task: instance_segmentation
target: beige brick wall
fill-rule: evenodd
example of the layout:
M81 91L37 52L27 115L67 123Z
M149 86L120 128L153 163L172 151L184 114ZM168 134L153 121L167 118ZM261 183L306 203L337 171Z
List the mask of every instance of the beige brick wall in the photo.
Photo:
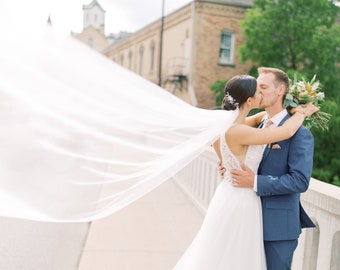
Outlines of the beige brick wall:
M211 108L215 106L215 98L212 94L210 88L211 85L218 80L228 79L236 74L247 73L250 67L249 65L240 64L237 48L245 41L238 22L244 17L245 9L241 7L234 7L209 3L196 3L195 24L195 36L196 43L194 53L195 51L194 78L193 83L197 96L199 106L205 108ZM234 65L227 66L219 64L219 55L221 32L223 30L229 30L235 32L235 58Z
M74 36L73 37L88 45L89 45L88 42L89 39L92 39L92 48L99 52L101 52L106 48L107 48L109 44L108 43L104 35L103 29L101 30L94 29L92 26L89 26L80 33L78 34L74 34Z
M163 37L162 72L162 82L164 83L167 77L168 66L172 59L179 58L189 57L189 67L191 67L188 77L188 82L183 85L186 88L181 92L177 89L174 94L191 103L187 90L190 85L193 87L198 102L197 106L203 108L213 108L215 105L215 97L211 94L210 86L218 80L228 79L235 74L247 73L251 66L240 63L237 49L244 41L239 22L245 15L246 8L221 4L193 1L165 17ZM104 50L104 54L111 59L121 65L139 74L145 78L157 84L158 83L160 36L161 21L160 19L142 28L128 37L112 45ZM221 33L222 30L232 30L235 34L235 64L231 66L218 65ZM151 62L151 51L150 49L152 41L155 45L154 70L150 70ZM189 53L187 49L185 53L184 43L186 38L190 39ZM142 45L144 49L143 63L140 62L139 50ZM132 54L131 63L131 67L129 67L129 54ZM167 90L171 89L168 85Z

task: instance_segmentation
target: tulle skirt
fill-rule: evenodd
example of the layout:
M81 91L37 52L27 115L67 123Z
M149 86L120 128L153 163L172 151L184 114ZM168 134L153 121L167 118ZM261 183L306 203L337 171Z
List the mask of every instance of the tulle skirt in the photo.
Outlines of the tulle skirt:
M174 270L260 270L266 270L266 265L263 240L261 201L252 189L240 188L233 187L228 180L224 180L218 187L212 200L208 208L202 227L189 247L173 269Z

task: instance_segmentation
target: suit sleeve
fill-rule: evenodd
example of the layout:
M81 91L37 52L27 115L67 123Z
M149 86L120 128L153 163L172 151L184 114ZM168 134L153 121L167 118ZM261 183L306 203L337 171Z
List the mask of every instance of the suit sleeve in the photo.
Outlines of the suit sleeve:
M290 139L290 143L287 160L282 160L282 165L287 167L283 169L287 172L281 175L259 175L257 177L257 195L262 196L283 195L288 194L305 192L308 188L312 172L314 147L314 140L310 131L304 127L301 127L295 135Z

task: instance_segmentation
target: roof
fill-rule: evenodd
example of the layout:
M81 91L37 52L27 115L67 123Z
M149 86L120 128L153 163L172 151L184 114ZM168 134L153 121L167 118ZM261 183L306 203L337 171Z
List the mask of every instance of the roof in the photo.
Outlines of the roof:
M83 5L83 9L91 9L95 6L98 6L104 13L105 11L100 5L97 1L98 0L93 0L92 2L87 5Z

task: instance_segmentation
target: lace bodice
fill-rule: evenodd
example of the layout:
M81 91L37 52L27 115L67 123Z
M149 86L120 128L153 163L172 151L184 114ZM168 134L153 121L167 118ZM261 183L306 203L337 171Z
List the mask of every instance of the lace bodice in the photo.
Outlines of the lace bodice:
M228 146L225 139L225 134L224 134L220 136L220 146L222 158L222 162L227 171L226 177L227 176L228 177L231 169L235 169L242 170L240 166L240 162L239 161L231 151ZM256 175L258 167L262 158L263 153L264 149L263 145L249 145L246 155L245 160L245 165L248 166Z

